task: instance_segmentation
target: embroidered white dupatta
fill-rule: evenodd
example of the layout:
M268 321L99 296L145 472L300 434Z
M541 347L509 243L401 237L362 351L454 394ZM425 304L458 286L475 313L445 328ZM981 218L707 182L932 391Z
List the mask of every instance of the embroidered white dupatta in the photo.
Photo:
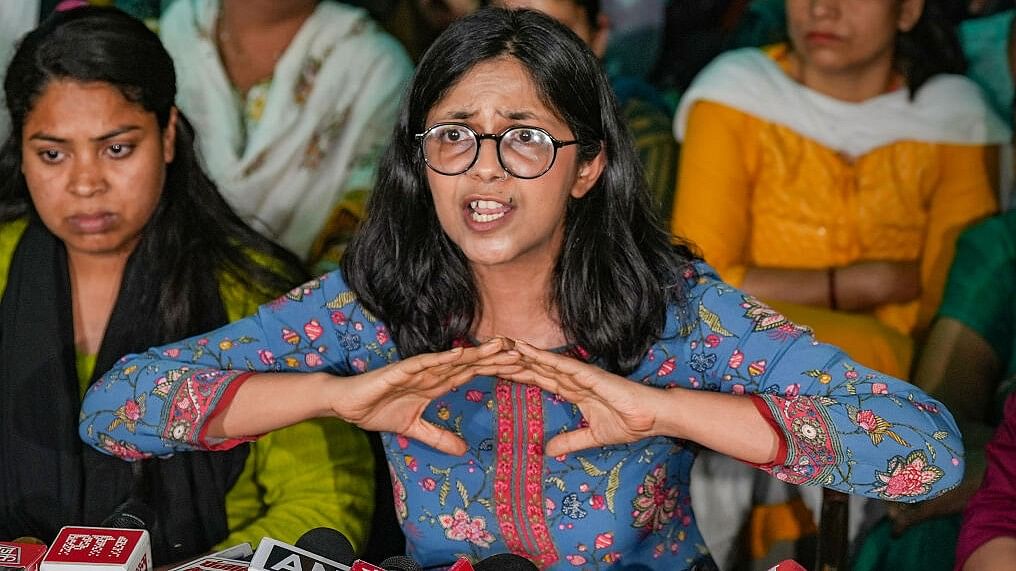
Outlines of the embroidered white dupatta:
M261 119L248 134L245 146L241 103L222 65L213 36L220 0L176 0L160 20L160 34L177 67L179 108L193 121L204 166L234 209L254 227L304 258L335 205L347 192L372 188L377 160L396 120L400 95L413 67L401 46L372 22L365 11L330 1L321 1L277 62Z

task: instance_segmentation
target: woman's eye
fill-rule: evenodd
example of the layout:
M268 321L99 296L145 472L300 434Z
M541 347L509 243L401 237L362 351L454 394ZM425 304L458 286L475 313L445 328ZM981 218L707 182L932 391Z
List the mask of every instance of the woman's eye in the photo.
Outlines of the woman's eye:
M109 146L107 149L109 155L114 158L123 158L130 155L135 145L116 143Z
M48 150L44 150L39 153L40 158L45 162L50 163L55 163L60 161L63 157L63 153L59 151L50 149Z
M466 138L466 134L460 129L448 129L444 131L443 137L445 141L453 143L461 142Z

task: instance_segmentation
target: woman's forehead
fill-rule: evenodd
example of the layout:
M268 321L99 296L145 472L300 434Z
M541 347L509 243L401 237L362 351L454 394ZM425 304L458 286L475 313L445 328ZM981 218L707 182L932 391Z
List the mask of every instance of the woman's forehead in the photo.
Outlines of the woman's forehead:
M527 68L515 58L503 57L479 62L470 69L433 105L428 113L428 120L450 120L467 121L471 119L501 118L512 121L541 121L562 122L558 111L548 106Z

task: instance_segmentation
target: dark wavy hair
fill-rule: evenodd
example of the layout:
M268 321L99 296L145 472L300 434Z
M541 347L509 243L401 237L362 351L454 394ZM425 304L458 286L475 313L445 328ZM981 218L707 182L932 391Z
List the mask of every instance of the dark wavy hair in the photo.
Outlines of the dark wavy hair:
M363 304L387 323L403 356L446 349L456 340L468 338L478 314L477 291L469 262L440 226L427 182L422 152L413 135L424 131L427 112L476 64L498 58L512 58L526 68L544 103L565 121L579 141L579 160L590 161L603 147L607 164L598 182L582 199L571 198L566 210L564 243L554 269L552 299L567 339L584 347L607 369L624 374L633 370L651 344L662 335L668 304L684 300L681 273L695 257L685 244L672 245L670 235L660 228L630 135L620 117L613 93L594 55L572 31L538 11L482 9L450 26L426 52L407 91L397 125L379 167L379 180L368 206L367 217L346 253L342 270Z
M157 307L166 329L158 333L165 339L177 339L196 333L193 328L209 310L211 303L219 303L217 273L223 273L269 298L307 278L298 258L251 229L236 215L200 167L194 149L194 130L182 114L177 115L174 159L167 167L164 189L157 208L146 225L133 257L139 257L152 280L143 291L137 291L139 307ZM84 7L53 14L23 39L7 69L4 88L13 131L0 149L0 224L20 218L37 216L21 169L23 125L40 96L53 81L100 82L116 87L125 98L155 115L162 130L167 127L176 96L176 78L173 62L156 35L138 20L114 8ZM131 340L132 331L112 332Z
M926 82L936 75L944 73L962 74L966 71L967 63L953 23L948 16L948 5L942 0L926 0L923 12L911 30L897 34L895 46L895 67L904 76L912 98Z

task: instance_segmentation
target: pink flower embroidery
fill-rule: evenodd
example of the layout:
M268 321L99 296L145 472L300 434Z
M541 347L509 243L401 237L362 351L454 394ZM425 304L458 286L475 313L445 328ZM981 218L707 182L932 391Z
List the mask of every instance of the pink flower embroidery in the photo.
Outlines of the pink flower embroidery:
M268 366L274 365L275 361L275 357L272 351L265 349L259 349L257 352L262 363Z
M871 390L872 394L888 395L888 385L885 383L879 382L875 382L871 384Z
M304 358L304 360L307 366L312 368L320 366L323 362L323 360L318 353L307 353Z
M114 430L122 424L133 434L136 430L137 422L143 417L146 411L146 393L141 393L136 400L132 399L127 401L114 412L114 420L110 423L109 430Z
M928 463L927 458L923 450L914 450L905 459L900 456L896 456L889 460L886 473L876 471L875 476L883 484L872 489L884 498L891 500L907 497L913 497L927 494L931 489L931 485L941 479L944 473L941 469Z
M734 351L728 360L728 366L733 369L739 368L743 363L744 359L744 355L742 351L738 349Z
M496 539L486 528L486 520L481 517L471 517L463 508L455 508L452 514L440 514L437 519L444 529L447 539L459 541L466 541L482 548L489 548L491 543Z
M672 518L677 505L678 487L674 486L667 487L667 477L665 465L660 464L651 473L647 474L642 484L638 486L637 495L632 502L633 508L632 515L634 519L632 526L638 528L644 528L651 532L662 530Z

